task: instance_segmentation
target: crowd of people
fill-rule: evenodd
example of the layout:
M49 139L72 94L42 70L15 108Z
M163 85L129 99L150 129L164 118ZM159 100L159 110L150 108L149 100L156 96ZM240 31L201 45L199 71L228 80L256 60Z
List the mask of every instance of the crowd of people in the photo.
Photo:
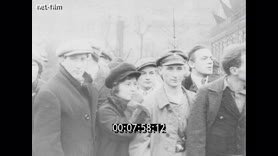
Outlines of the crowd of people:
M210 49L204 46L195 46L187 53L181 50L175 49L169 50L160 57L156 58L150 57L142 58L133 64L127 62L120 58L110 56L98 46L84 40L76 40L64 43L57 48L56 55L59 61L59 69L53 77L44 83L39 76L44 70L44 60L38 54L40 49L32 49L32 156L39 156L245 156L246 152L245 128L246 118L246 65L245 44L233 44L224 49L224 55L220 61L215 60ZM115 124L146 125L154 124L159 125L165 125L165 132L148 131L143 133L135 129L131 132L115 132ZM225 74L218 72L222 68Z

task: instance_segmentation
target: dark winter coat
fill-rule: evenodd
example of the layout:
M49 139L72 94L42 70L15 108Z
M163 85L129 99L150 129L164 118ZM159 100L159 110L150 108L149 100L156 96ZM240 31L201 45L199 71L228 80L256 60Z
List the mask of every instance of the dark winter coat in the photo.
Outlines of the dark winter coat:
M98 136L100 140L99 141L97 156L128 156L129 154L128 149L129 151L129 144L131 140L135 137L136 133L116 133L112 131L112 124L134 123L136 124L145 122L149 115L144 111L148 111L144 108L139 108L141 109L136 108L128 107L134 103L133 101L127 101L120 98L114 95L112 95L101 105L98 111L97 116L98 124L100 133ZM133 114L141 114L138 116ZM139 106L142 107L144 106Z
M214 146L214 149L220 148L223 149L228 149L227 147L234 144L237 137L228 138L226 135L233 131L237 129L240 125L234 123L231 117L227 113L222 111L223 106L225 102L230 104L234 100L225 101L226 97L223 90L224 86L224 77L222 77L203 87L198 90L194 104L189 117L188 127L187 134L187 156L212 156L208 153L208 149ZM245 108L241 114L240 121L244 122L246 115ZM243 128L235 134L245 132L245 125ZM212 154L213 156L217 156L219 154ZM214 124L217 122L222 124ZM224 126L225 130L222 130ZM217 141L215 139L217 135ZM244 139L243 137L238 139ZM224 153L225 155L230 153Z
M97 92L91 84L81 85L61 66L59 72L41 88L36 97L34 105L34 129L32 141L32 149L35 156L94 156L95 148L94 150L95 138L95 121L97 101Z

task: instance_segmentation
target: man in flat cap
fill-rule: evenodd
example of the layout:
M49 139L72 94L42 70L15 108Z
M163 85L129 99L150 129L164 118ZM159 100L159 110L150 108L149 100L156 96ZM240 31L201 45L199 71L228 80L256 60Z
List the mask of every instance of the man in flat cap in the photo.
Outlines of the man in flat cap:
M156 65L156 61L155 58L151 57L146 57L148 58L143 58L137 61L135 65L136 66L136 70L141 72L142 73L139 78L138 81L138 91L144 96L148 95L151 92L157 87L158 87L161 85L159 79L161 77L159 77Z
M138 85L138 93L144 98L151 93L156 89L162 85L162 84L163 83L158 80L161 79L158 74L156 63L156 59L152 57L147 57L141 59L137 61L135 65L137 71L141 72L141 74L137 81ZM129 147L129 152L130 156L149 156L150 154L150 134L146 133L140 133L142 134L137 134L134 139L130 142Z
M32 145L33 154L36 156L94 156L95 151L94 147L95 143L95 124L97 100L97 92L90 83L84 80L84 73L90 74L94 74L98 67L97 60L98 62L97 48L91 45L85 40L77 40L75 41L67 42L57 49L56 53L59 58L60 64L58 73L45 84L38 93L34 105L34 129Z
M185 156L185 141L186 137L185 134L187 117L189 116L190 105L193 103L194 93L185 89L181 83L184 78L185 72L185 68L184 66L187 62L187 58L182 51L176 50L171 50L165 55L157 60L156 63L159 69L159 72L163 80L163 85L158 89L153 92L146 97L143 103L149 110L151 123L166 124L166 130L164 134L163 132L157 133L151 133L150 147L151 151L151 156L167 156L171 155L176 156Z
M196 95L196 100L192 108L190 117L189 118L187 136L187 156L245 156L246 152L246 98L246 92L245 88L246 82L246 49L245 45L236 44L238 45L231 45L224 50L224 55L221 61L221 63L226 75L199 89Z
M208 83L209 83L208 78L208 76L212 74L213 72L213 62L211 50L203 46L196 46L189 52L188 57L188 65L190 66L191 72L191 73L182 83L185 88L196 93L199 88Z

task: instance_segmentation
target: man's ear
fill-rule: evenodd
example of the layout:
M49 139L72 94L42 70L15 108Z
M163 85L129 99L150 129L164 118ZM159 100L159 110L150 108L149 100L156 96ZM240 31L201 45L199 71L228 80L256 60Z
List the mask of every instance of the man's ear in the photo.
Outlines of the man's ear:
M189 59L188 64L191 69L195 67L194 64L195 64L191 59L190 61Z
M229 68L231 75L238 75L238 68L236 67L230 67L230 70Z

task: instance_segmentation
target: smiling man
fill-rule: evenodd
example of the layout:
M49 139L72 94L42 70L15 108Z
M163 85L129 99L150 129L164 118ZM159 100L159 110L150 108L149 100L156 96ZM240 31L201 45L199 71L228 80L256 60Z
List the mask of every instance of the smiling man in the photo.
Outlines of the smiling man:
M34 155L39 156L93 156L95 151L94 147L95 141L95 124L97 100L97 92L95 88L84 79L84 73L93 74L98 69L97 65L98 57L97 53L88 42L80 40L68 42L62 45L57 49L56 53L59 58L60 67L58 73L41 88L36 97L34 107L34 130L32 140L33 145L32 149Z
M212 54L210 50L202 46L196 46L189 52L188 57L189 59L188 63L191 69L191 73L183 82L183 86L187 89L194 92L197 92L198 88L202 87L205 84L209 83L208 80L208 76L212 74L213 72L213 63Z
M190 106L193 101L194 93L185 89L181 84L185 74L185 66L184 66L187 62L187 58L182 51L172 50L162 57L158 59L156 63L159 69L159 72L163 80L163 85L158 89L153 92L146 97L143 105L147 107L151 115L150 119L151 123L155 123L166 124L166 133L151 133L150 140L150 151L151 155L167 156L171 155L176 156L181 156L185 154L185 143L186 135L185 137L186 124L187 118L189 114Z

